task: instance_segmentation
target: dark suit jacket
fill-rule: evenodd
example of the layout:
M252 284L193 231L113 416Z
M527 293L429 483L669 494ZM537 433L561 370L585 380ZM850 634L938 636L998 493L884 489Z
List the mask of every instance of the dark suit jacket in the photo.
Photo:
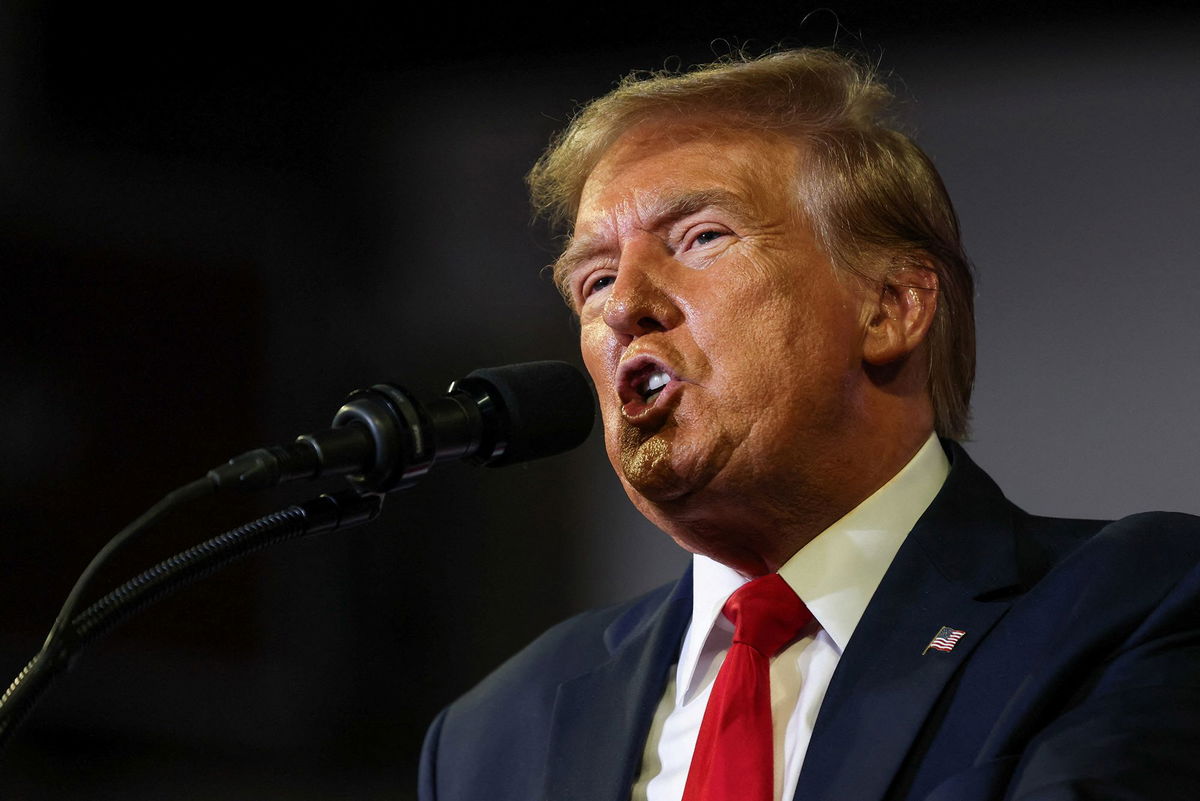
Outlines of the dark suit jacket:
M839 662L823 702L799 780L796 801L1058 799L1200 799L1200 519L1156 512L1109 522L1040 518L1017 509L955 443L946 443L953 467L945 485L898 552ZM423 801L622 801L628 799L650 723L690 617L691 578L684 579L622 606L586 613L550 630L440 715L428 734L422 760L420 796ZM952 651L923 650L943 625L967 632Z

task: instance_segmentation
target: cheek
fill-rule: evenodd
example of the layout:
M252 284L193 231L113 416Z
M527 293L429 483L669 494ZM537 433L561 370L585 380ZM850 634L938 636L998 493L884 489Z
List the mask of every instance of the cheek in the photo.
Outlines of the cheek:
M581 329L580 338L581 355L585 366L603 401L604 397L603 392L612 387L617 359L616 349L611 347L611 340L599 326L588 324Z
M701 313L704 322L697 326L697 343L705 353L725 363L720 367L736 370L742 381L751 380L755 389L765 389L782 377L777 371L795 366L798 355L814 347L812 321L797 311L803 306L800 299L772 291L770 287L755 286L753 291L745 291L741 288L732 289L706 306Z
M594 385L598 399L601 416L609 449L613 447L612 436L619 420L620 407L615 385L616 368L619 360L619 351L612 339L606 326L585 324L581 330L580 337L581 353L584 365Z

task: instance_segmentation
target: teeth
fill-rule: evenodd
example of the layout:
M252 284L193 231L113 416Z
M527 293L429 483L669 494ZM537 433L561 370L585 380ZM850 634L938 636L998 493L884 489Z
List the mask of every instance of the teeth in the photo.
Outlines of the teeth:
M642 389L642 397L647 399L667 385L671 381L671 377L664 372L654 373L646 382L646 389Z

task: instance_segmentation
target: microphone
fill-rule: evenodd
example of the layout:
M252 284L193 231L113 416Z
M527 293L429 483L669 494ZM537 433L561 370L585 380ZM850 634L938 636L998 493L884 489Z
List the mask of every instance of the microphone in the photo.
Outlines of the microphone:
M450 384L446 394L423 405L396 384L379 384L352 392L333 418L331 429L298 437L292 444L251 450L208 472L208 478L216 488L261 489L296 480L345 474L358 492L387 492L411 486L435 464L460 458L493 468L554 455L577 447L590 434L595 414L591 387L575 367L560 361L540 361L477 370Z

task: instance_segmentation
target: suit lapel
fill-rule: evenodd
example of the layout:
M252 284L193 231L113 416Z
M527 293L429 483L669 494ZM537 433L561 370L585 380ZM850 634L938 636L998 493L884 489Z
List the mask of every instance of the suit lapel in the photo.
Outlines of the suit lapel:
M1013 516L1019 513L955 443L947 444L953 469L941 492L906 539L849 642L825 696L797 786L795 801L873 801L886 795L929 714L955 672L1005 612L1021 582L1015 546ZM635 608L613 623L605 634L611 657L594 669L559 686L548 748L545 797L553 801L627 801L651 720L691 614L691 569L655 609ZM966 632L951 651L924 650L943 625Z
M849 642L824 698L797 786L796 801L871 801L884 798L929 714L952 675L1009 607L1011 590L1020 583L1011 521L1015 509L957 445L950 444L952 471L941 492L906 539ZM926 647L942 626L966 632L948 653Z
M595 669L560 685L555 703L547 765L546 798L555 801L627 801L653 714L666 684L669 669L675 663L682 638L691 615L691 572L690 568L663 603L652 611L634 609L613 623L605 633L612 657Z

